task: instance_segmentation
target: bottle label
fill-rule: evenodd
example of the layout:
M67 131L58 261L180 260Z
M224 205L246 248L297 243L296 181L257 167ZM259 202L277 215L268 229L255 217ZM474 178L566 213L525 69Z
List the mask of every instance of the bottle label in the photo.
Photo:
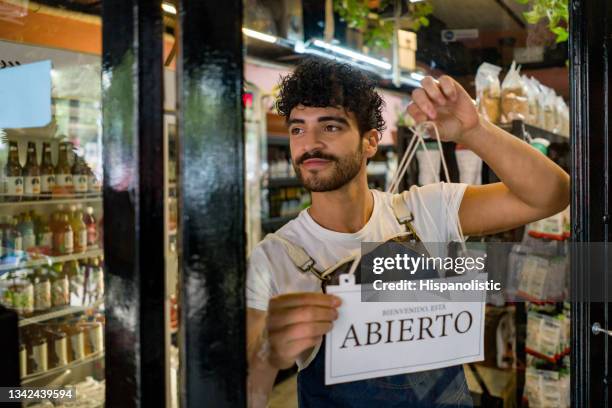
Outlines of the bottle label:
M74 248L74 243L73 234L71 233L64 233L63 246L63 250L65 250L61 253L69 254L73 252Z
M56 183L55 175L50 174L48 175L43 175L41 178L41 192L45 194L51 194Z
M24 347L20 349L19 354L20 375L21 377L25 377L27 374L27 351L25 347Z
M79 248L80 252L85 252L87 248L88 240L88 233L87 229L84 228L80 231L79 231L77 239L78 239L78 243L77 247Z
M60 187L72 187L73 185L73 178L71 174L58 174L56 177L56 185Z
M54 306L64 306L68 304L69 298L69 285L68 280L65 276L63 278L55 280L52 284L51 292L52 304Z
M32 313L34 309L34 288L32 284L28 283L14 287L12 291L12 305L15 310L19 313L26 313L24 314Z
M18 196L22 196L24 192L24 182L23 177L6 177L6 193L10 195Z
M84 175L75 175L73 178L75 192L84 193L88 192L88 176Z
M72 335L70 338L73 357L73 360L77 360L85 358L84 345L84 341L83 332Z
M28 233L30 234L24 234L22 237L23 248L27 251L34 249L36 246L36 238L34 234L32 233Z
M14 238L12 248L16 251L23 251L23 240L21 236Z
M45 311L51 307L51 285L49 281L38 282L35 286L34 291L34 307L35 311Z
M93 175L89 175L91 176L88 176L88 190L91 192L100 192L101 190L101 184L97 177Z
M89 331L91 347L93 353L102 351L104 347L103 334L102 324L93 325Z
M87 225L87 244L89 247L93 247L97 245L97 242L98 238L97 229L95 223L94 223Z
M35 373L47 371L47 345L45 341L41 344L32 346L32 373Z
M67 342L65 337L55 341L54 347L55 355L57 363L57 366L63 366L68 364L67 349Z
M41 252L46 253L48 254L53 244L53 236L52 232L48 232L40 233L38 236L38 245L41 250Z
M26 176L24 181L25 183L25 194L28 195L39 195L41 191L41 178L38 176Z

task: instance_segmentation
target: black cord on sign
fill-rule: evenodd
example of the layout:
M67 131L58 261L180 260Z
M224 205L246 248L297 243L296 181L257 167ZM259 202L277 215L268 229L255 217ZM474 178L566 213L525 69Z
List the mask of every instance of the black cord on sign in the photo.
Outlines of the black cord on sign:
M0 69L4 68L18 66L22 64L18 61L12 61L4 60L0 60Z

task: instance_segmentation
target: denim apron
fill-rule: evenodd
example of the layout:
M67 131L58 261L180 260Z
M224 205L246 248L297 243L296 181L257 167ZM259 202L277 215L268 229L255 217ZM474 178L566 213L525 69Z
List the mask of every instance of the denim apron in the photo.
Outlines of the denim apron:
M306 368L299 372L297 380L298 403L300 408L323 408L327 407L350 408L361 408L382 407L397 408L404 407L419 408L442 407L473 407L473 402L466 381L462 365L455 366L415 373L390 376L325 386L325 336L315 357ZM312 271L314 260L300 248L274 233L267 236L283 242L294 264L303 272ZM394 195L392 204L398 223L405 226L406 230L412 233L414 241L420 242L420 238L412 226L413 217L406 207L402 198L398 195Z
M406 407L417 408L442 407L472 407L473 403L467 385L462 365L416 373L391 376L326 386L324 382L325 374L325 339L322 344L316 356L309 366L299 372L297 381L298 403L300 408L346 407L355 408L387 407L392 408Z

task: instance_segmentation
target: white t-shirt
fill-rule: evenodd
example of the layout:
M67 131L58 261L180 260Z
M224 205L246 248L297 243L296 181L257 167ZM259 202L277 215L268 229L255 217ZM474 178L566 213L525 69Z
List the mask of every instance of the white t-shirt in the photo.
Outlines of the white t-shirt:
M276 232L302 249L315 260L317 269L324 270L334 265L341 260L360 251L362 242L382 242L394 235L404 231L404 227L396 220L391 203L392 194L371 190L374 200L374 207L370 219L360 231L353 233L342 233L325 229L313 220L306 209ZM297 292L321 292L321 281L311 273L303 273L293 264L280 241L267 239L261 242L253 250L248 265L246 289L247 307L267 311L269 298L282 294ZM458 211L467 185L458 183L437 183L419 187L413 186L410 190L402 193L407 206L414 218L412 225L423 243L444 243L460 239L457 224ZM298 362L300 369L304 369L304 362Z

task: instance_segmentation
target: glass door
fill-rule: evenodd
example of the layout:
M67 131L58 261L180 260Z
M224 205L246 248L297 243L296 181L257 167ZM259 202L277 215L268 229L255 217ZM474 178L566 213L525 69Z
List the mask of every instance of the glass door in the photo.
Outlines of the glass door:
M78 406L104 407L105 397L105 305L102 184L101 37L100 3L82 4L72 10L28 2L1 1L0 6L0 58L2 62L0 73L1 88L8 92L3 97L0 122L0 165L3 170L0 197L0 226L2 233L0 268L0 302L19 314L19 360L20 382L22 387L72 387ZM48 398L45 407L61 401Z

